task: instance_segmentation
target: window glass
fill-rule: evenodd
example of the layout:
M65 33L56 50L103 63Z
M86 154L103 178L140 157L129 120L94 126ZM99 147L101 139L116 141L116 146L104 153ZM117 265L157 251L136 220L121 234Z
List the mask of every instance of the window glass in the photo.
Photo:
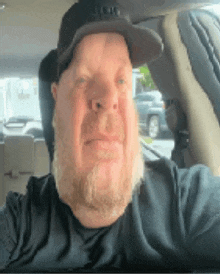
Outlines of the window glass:
M4 135L8 135L19 134L19 135L30 134L37 138L43 138L43 134L39 102L38 89L38 79L34 77L35 78L17 78L4 78L0 79L0 120L3 124L3 131Z
M142 67L133 71L133 78L135 78L133 89L134 89L133 93L134 101L136 105L139 117L139 130L141 139L152 149L159 153L159 154L168 158L171 158L171 154L174 147L174 141L173 136L170 130L166 121L165 112L165 103L162 99L162 94L157 88L152 79L148 67Z
M143 91L143 86L140 81L140 78L137 77L136 80L136 95L141 94Z
M4 94L4 81L0 80L0 123L4 122L3 121L4 115L4 96L3 98Z
M220 4L215 4L213 5L209 5L203 8L204 9L209 11L215 14L216 15L220 16Z

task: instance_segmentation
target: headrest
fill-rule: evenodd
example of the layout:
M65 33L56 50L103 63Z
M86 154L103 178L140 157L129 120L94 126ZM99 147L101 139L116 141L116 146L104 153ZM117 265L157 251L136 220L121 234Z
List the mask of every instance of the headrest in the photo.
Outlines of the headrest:
M39 71L39 94L40 108L42 120L43 132L48 150L51 162L53 161L54 145L54 130L52 126L53 113L55 104L51 91L51 83L56 81L56 78L57 54L56 50L52 50L47 54L45 58L41 61Z
M207 95L213 106L214 110L219 122L220 122L220 18L213 13L206 10L200 10L196 10L184 12L179 13L178 18L178 26L182 41L187 47L187 51L194 75L197 80Z
M216 16L204 10L195 10L177 13L167 15L161 19L159 30L165 45L165 49L162 57L149 66L152 75L159 89L163 92L170 95L170 99L174 98L178 100L187 120L187 129L189 133L189 140L187 150L189 157L184 156L186 167L190 166L197 163L205 164L206 166L210 167L214 174L218 174L218 170L220 161L220 155L219 151L220 145L220 125L220 83L220 34L220 21ZM189 160L190 156L192 160Z

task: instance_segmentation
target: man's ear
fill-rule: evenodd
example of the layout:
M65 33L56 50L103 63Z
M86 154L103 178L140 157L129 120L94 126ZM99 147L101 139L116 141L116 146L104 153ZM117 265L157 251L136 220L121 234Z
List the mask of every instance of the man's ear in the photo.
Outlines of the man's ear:
M51 92L56 103L57 97L58 84L54 82L54 83L51 84Z

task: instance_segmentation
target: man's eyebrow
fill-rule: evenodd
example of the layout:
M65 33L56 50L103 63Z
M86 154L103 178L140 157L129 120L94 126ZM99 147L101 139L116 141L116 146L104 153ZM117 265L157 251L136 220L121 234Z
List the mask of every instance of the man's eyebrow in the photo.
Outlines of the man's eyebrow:
M129 64L128 59L123 58L119 58L119 60L120 60L122 64L126 65Z
M85 58L81 58L77 56L76 58L75 56L74 62L77 64L79 64L83 62L85 63L89 61L90 60L88 60ZM120 60L123 65L125 65L129 64L129 58L128 60L124 58L120 58L119 56L118 60Z
M87 61L82 58L76 57L75 57L73 61L74 63L78 64L82 63L83 59L85 61Z

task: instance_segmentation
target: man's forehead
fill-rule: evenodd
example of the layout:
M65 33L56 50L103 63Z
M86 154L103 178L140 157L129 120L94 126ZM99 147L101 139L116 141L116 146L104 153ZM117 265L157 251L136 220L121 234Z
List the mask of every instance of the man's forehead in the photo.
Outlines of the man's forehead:
M112 43L117 44L121 43L126 44L124 36L118 33L114 32L102 32L100 33L89 34L85 36L81 39L81 40L79 44L89 44L87 45L97 44L98 42L106 44L108 44Z
M127 45L123 36L119 34L115 33L101 33L95 34L85 36L77 46L73 54L74 64L79 65L89 63L92 59L96 58L102 58L107 56L113 59L117 59L117 62L124 66L131 65L128 49ZM97 63L99 60L97 59Z
M91 62L91 58L90 60L89 56L84 56L80 57L78 56L74 58L74 64L78 66L83 66L88 64L88 66ZM117 58L117 61L119 65L123 67L127 66L131 66L131 64L129 60L126 58L121 57Z

